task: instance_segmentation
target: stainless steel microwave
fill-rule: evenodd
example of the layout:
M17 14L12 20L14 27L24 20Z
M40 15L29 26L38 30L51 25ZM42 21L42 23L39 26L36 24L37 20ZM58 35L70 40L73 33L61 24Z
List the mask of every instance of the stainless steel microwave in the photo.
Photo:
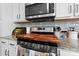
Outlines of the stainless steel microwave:
M55 4L53 3L33 3L35 4L30 4L25 6L25 13L26 19L32 19L43 18L48 17L46 18L51 17L52 19L55 15Z

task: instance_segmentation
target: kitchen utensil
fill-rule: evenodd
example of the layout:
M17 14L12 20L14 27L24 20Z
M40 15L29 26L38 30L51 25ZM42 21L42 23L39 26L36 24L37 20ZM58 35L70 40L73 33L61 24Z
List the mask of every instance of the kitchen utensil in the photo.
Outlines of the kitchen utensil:
M78 43L79 45L78 38L78 32L76 31L69 31L69 35L68 39L69 39L70 48L78 48Z
M12 35L24 34L26 34L26 27L17 27L12 31Z

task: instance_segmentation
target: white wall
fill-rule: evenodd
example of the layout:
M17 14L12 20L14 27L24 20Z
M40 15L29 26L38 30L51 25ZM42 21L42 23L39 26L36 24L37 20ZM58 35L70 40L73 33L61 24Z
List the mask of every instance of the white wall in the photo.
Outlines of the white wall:
M1 7L0 12L0 36L6 36L11 35L12 31L15 27L16 26L13 22L13 9L10 7L12 7L11 4L6 3L2 3L1 5L0 3L0 9Z
M16 24L16 26L22 27L20 26L25 27L30 26L28 27L37 26L59 26L63 29L61 30L66 30L70 27L75 27L76 31L79 31L79 22L40 22L36 23L24 23Z

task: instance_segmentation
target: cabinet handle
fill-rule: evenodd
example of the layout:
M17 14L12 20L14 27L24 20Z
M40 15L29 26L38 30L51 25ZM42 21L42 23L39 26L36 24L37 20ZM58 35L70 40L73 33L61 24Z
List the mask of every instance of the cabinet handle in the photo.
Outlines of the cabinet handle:
M14 46L15 45L10 43L10 45Z
M73 13L72 12L72 7L73 6L69 5L69 14Z
M76 13L78 13L78 5L76 5Z
M18 13L17 15L17 20L18 18Z
M8 51L8 57L9 55L9 49Z
M5 56L7 56L7 49L5 49Z
M7 43L2 41L1 41L1 43Z

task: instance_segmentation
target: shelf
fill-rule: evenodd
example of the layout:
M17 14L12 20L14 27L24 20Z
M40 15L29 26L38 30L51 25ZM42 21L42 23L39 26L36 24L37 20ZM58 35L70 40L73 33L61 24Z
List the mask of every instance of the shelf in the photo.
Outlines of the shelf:
M31 21L25 20L16 20L18 21L14 21L14 23L29 23Z
M79 18L68 18L66 19L57 19L53 22L79 22Z
M51 22L79 22L79 18L69 18L65 19L56 19L53 21ZM33 23L35 22L31 22L27 20L18 20L14 22L17 23ZM36 21L36 23L37 23L37 22Z

